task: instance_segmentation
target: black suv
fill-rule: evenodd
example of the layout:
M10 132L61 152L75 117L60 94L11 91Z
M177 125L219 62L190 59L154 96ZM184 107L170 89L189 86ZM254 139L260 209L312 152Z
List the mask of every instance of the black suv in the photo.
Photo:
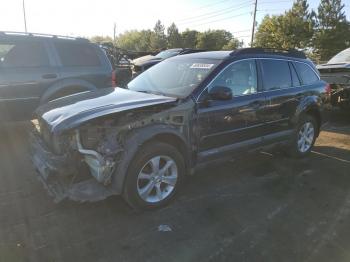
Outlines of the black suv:
M192 172L199 167L214 161L226 159L242 152L277 143L285 143L291 155L302 157L309 153L319 133L323 118L323 103L327 100L326 83L321 80L314 65L299 51L281 51L261 49L240 49L235 51L224 51L200 53L178 56L166 60L148 70L130 82L127 89L107 89L76 95L53 101L39 108L36 113L39 122L32 135L33 162L43 183L57 201L67 198L82 201L97 201L114 194L122 194L130 205L137 208L154 208L166 204L176 193L185 175Z
M79 92L94 90L100 88L112 86L112 67L105 54L98 46L91 43L85 39L45 35L4 32L0 32L0 121L25 120L31 118L34 111L38 105L57 98Z

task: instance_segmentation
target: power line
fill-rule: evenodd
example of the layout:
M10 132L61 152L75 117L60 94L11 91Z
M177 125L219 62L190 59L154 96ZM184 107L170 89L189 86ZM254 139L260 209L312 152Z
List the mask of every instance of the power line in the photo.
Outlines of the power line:
M232 0L223 0L219 1L205 5L195 8L191 9L194 10L199 10L204 9L210 7L214 5L220 4L224 2L230 1Z
M191 23L200 21L215 17L224 15L233 11L239 10L244 8L250 5L250 3L247 5L243 6L236 8L238 7L232 7L224 10L212 15L201 18L198 18L194 19L194 17L191 21L185 22L181 22L177 24L181 25L186 24L191 24Z
M232 32L231 33L233 34L238 33L251 31L251 29L245 29L247 30L243 30Z
M287 3L293 3L292 1L288 0L282 0L280 1L264 1L266 2L262 1L264 2L259 2L259 5L268 4L272 4Z
M252 13L250 12L247 12L243 13L232 16L224 18L211 21L208 21L204 23L193 25L192 26L192 27L196 27L211 23L213 23L226 20L241 16Z
M248 1L226 8L228 7L219 10L213 11L199 15L190 17L184 18L177 20L178 22L190 20L196 19L200 17L206 16L219 13L222 12L228 11L228 9L232 9L239 8L248 4L248 5L252 3L252 0Z

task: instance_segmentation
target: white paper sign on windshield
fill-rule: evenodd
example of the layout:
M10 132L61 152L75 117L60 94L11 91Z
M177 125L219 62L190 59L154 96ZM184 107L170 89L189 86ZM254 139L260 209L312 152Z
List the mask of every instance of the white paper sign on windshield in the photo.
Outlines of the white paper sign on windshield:
M197 63L193 63L195 64L192 64L190 68L197 69L209 69L213 67L215 65L213 64Z

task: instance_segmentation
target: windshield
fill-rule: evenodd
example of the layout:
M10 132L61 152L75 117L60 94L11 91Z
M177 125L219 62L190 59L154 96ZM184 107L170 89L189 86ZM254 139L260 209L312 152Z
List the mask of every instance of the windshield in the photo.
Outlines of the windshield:
M128 88L135 91L159 94L181 98L187 97L208 75L217 65L220 61L219 60L199 59L170 59L162 62L152 67L137 77L128 84Z
M179 54L181 50L166 50L164 51L163 51L157 54L155 57L163 59L165 59L175 56Z
M336 55L331 59L329 60L328 64L345 63L350 62L350 48L346 49L342 51Z

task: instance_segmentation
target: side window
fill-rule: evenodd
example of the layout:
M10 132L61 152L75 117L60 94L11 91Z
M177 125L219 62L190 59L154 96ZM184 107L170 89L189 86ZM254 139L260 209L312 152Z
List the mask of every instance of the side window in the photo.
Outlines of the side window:
M266 91L275 90L292 87L292 82L291 75L288 63L287 61L279 60L266 59L262 59L261 62L262 68L263 82L264 90Z
M318 75L306 64L302 63L295 62L294 64L297 71L301 79L303 85L307 85L312 84L318 81L319 79Z
M293 65L290 61L289 64L292 77L292 82L294 87L302 86L301 85L301 84L297 74Z
M2 43L0 41L0 67L8 68L29 67L36 67L49 66L49 59L44 46L41 42L33 41L24 41L22 42L14 43L10 43L6 42Z
M221 72L209 87L209 88L216 86L223 86L228 87L232 90L233 96L237 96L246 95L257 93L257 75L256 64L255 60L246 60L244 61L236 62L229 66Z
M55 46L63 66L100 66L100 61L95 49L91 45L87 44L76 43L64 42L55 42Z

